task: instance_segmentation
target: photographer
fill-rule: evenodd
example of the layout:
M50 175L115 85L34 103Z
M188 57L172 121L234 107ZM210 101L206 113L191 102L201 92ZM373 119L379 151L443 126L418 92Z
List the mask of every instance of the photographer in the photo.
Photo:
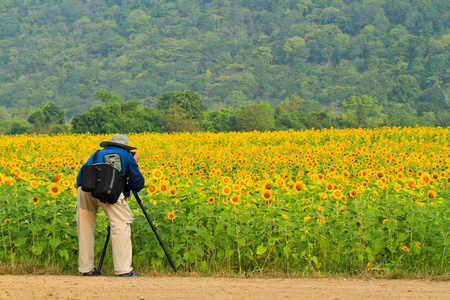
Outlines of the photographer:
M81 189L81 172L78 173L77 180L77 188L78 186L76 213L79 247L79 271L83 273L83 276L95 276L100 274L94 267L94 246L96 217L99 204L108 217L110 224L111 238L114 266L114 273L122 277L140 276L140 274L133 271L132 264L131 224L134 218L126 199L124 193L129 196L130 188L137 192L144 187L145 180L138 167L138 154L130 151L137 149L129 145L127 136L118 134L113 136L111 140L101 142L100 146L105 148L99 151L95 162L93 161L94 155L92 155L83 166L98 163L107 163L113 165L120 173L123 178L128 178L129 187L120 196L116 203L113 204L102 202L98 199L93 197L90 192L86 192Z

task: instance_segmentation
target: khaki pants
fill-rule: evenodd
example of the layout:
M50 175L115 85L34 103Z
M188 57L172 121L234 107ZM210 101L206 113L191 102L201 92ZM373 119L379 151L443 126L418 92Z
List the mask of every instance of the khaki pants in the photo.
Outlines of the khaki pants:
M92 196L90 192L83 192L79 186L78 189L76 215L79 245L79 271L85 273L94 270L94 245L96 218L99 204L107 216L110 223L111 240L114 265L114 273L117 275L128 273L134 269L131 267L132 261L131 229L130 226L134 219L133 215L123 194L119 198L116 204L103 203Z

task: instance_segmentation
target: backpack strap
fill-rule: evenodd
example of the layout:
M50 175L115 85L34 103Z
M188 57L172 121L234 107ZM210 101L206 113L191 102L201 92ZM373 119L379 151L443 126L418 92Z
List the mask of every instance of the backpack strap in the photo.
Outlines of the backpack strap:
M100 149L98 150L94 153L93 159L93 163L94 165L97 158L98 154L101 150Z

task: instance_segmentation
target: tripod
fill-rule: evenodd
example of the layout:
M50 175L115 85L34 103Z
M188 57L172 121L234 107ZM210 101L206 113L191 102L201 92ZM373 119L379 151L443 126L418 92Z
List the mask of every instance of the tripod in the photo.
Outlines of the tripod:
M157 232L156 228L153 224L143 205L139 196L133 189L132 191L145 216L157 238L159 243L164 251L175 273L177 272L176 268L173 262ZM98 271L99 275L101 274L101 270L104 258L106 253L107 247L110 237L110 226L108 226L107 229L107 235L101 258L99 264Z

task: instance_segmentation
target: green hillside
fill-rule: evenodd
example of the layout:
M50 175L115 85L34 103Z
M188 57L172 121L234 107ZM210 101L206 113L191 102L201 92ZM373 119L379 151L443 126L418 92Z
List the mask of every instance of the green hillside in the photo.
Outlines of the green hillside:
M234 0L91 0L2 0L0 6L0 103L3 119L26 118L44 103L53 102L63 110L68 120L102 102L95 96L96 91L103 90L119 95L123 101L134 100L141 106L153 107L166 91L195 91L200 97L208 111L218 111L223 108L235 108L265 102L274 109L292 95L301 97L304 111L324 112L333 117L348 112L348 98L366 96L376 101L376 109L384 121L376 124L391 125L422 121L423 125L450 126L450 2L441 0L316 0ZM414 119L390 124L389 120L407 120L410 116Z

